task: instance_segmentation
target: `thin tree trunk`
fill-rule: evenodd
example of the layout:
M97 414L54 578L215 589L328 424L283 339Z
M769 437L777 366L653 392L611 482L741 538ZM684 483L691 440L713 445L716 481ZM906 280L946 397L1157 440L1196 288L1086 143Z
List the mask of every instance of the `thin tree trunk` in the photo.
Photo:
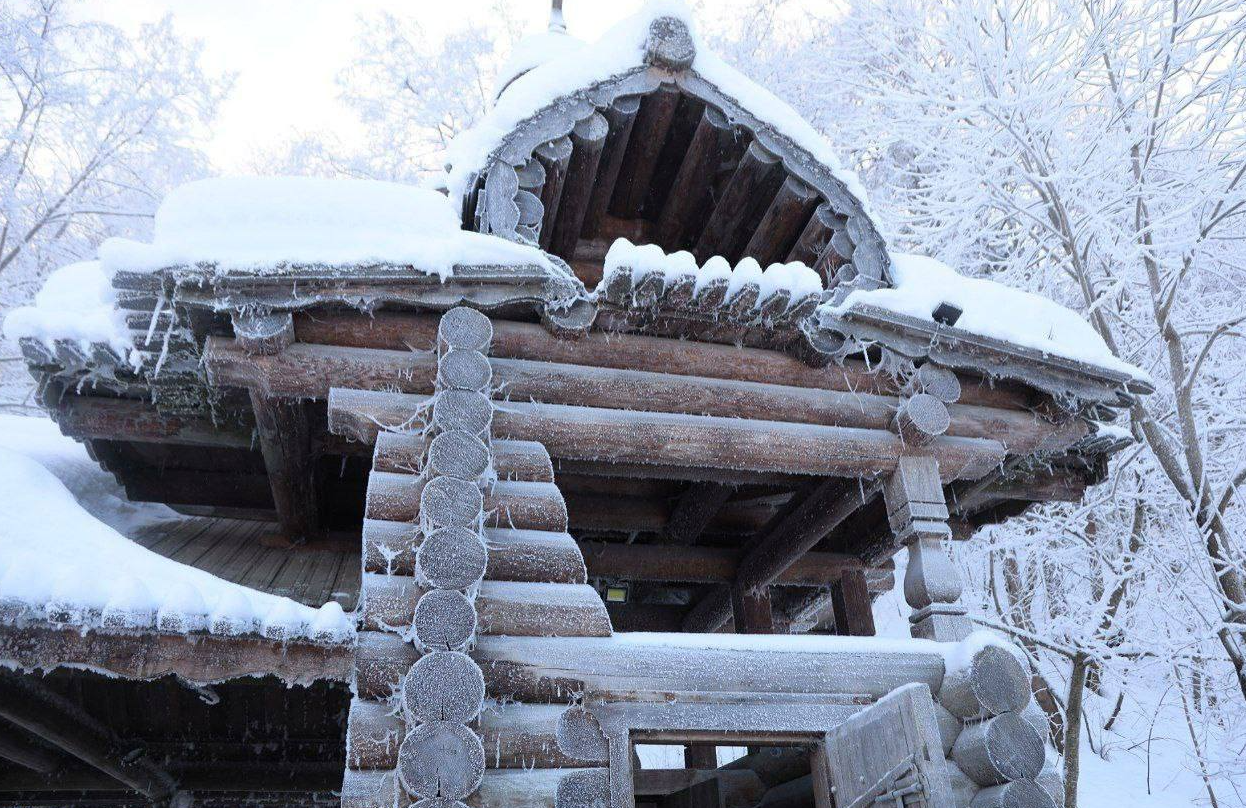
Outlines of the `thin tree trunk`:
M1065 808L1077 808L1077 789L1080 766L1080 736L1082 725L1082 706L1087 670L1087 656L1079 651L1072 660L1072 670L1069 686L1065 722L1064 751L1064 770Z

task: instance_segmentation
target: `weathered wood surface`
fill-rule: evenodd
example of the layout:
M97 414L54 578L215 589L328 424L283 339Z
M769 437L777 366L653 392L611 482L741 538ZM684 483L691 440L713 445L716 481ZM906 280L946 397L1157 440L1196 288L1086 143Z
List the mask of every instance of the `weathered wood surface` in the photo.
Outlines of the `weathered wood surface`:
M552 464L548 453L540 443L529 441L492 441L490 447L492 472L501 480L514 480L534 482L554 482L554 476ZM417 433L383 432L378 434L373 461L373 470L413 474L423 472L429 459L430 441L428 437Z
M904 384L856 360L847 360L841 365L814 367L778 351L680 340L644 335L592 332L577 340L560 339L536 324L496 320L490 357L522 359L785 385L835 391L898 395ZM431 350L435 343L438 320L435 316L381 311L370 315L351 313L318 313L295 316L296 332L301 342L350 347L400 350ZM1035 404L1033 394L1024 388L1002 382L990 385L974 377L960 377L962 389L959 403L1025 410Z
M837 805L848 806L862 804L871 805L892 790L914 780L922 784L925 804L932 806L950 806L952 797L931 697L931 689L926 684L914 683L897 689L828 732L825 740L828 773Z
M492 322L487 316L471 308L460 306L452 309L437 318L436 335L436 344L440 351L458 350L488 353L493 333Z
M873 429L897 428L905 442L922 445L937 435L990 438L1003 442L1013 454L1067 445L1086 433L1082 423L1052 424L1032 412L961 403L948 406L924 393L905 399L863 391L824 390L803 386L535 360L479 357L491 363L493 381L503 395L516 400L597 407L748 418ZM213 338L208 346L208 362L217 383L255 387L288 396L324 398L331 387L427 394L433 392L436 358L430 353L303 344L296 344L278 356L255 358ZM478 378L467 385L484 390Z
M473 601L457 590L433 589L422 593L415 603L414 612L409 622L418 643L427 649L446 650L458 650L464 648L472 639L478 626L478 616ZM402 627L402 623L370 624L367 616L369 603L365 594L365 627L376 628L388 625Z
M550 240L550 251L565 258L573 257L582 230L599 165L607 139L609 123L602 114L595 112L587 118L577 123L570 135L573 151L568 165L567 178L563 189L558 213Z
M290 684L307 684L319 680L345 681L349 680L353 649L349 643L318 644L314 642L276 640L252 636L190 635L149 632L112 632L49 624L0 610L0 657L23 669L48 671L61 667L89 667L123 677L147 680L174 674L190 682L208 683L251 676L272 675Z
M515 440L536 440L544 444L552 457L615 462L646 462L656 459L679 465L810 474L856 476L891 473L905 450L900 437L884 431L744 419L614 410L512 401L495 408L492 427L493 437ZM333 388L330 394L329 428L337 434L371 442L384 425L412 424L427 410L428 397ZM979 438L944 438L935 440L927 451L937 457L946 479L977 479L1003 460L1005 449L998 441Z
M565 777L580 773L602 771L593 769L553 769L537 768L527 769L511 768L485 770L477 792L469 799L473 808L592 808L592 801L559 800L559 787ZM419 804L415 795L404 793L393 770L368 771L347 769L342 787L343 808L392 808L396 804ZM430 808L451 808L429 802Z
M464 653L453 651L434 651L420 658L403 679L401 691L405 720L410 726L421 722L446 721L465 723L475 720L482 708L485 690L482 672L477 663Z
M640 98L640 104L616 182L609 210L613 215L625 218L634 218L639 215L648 196L655 169L681 97L679 90L667 84Z
M987 645L976 652L968 664L954 667L948 673L938 694L939 703L957 718L964 719L993 716L1008 712L1021 712L1031 700L1029 678L1023 666L1011 652L999 645Z
M581 542L579 546L590 576L657 582L726 583L735 580L743 554L740 550L712 547L678 547L656 544L624 544L608 542ZM807 552L775 578L775 584L814 586L828 586L838 581L845 572L851 570L864 570L864 564L856 557L838 553ZM875 592L892 578L893 563L887 562L871 571L866 579Z
M763 268L783 259L794 245L820 198L813 189L791 176L785 179L766 210L759 224L752 234L744 250L744 254L753 257Z
M772 788L780 784L796 779L809 772L813 747L795 746L786 747L766 746L723 765L723 770L751 770L767 788Z
M606 764L605 756L589 759L572 758L561 751L557 739L558 722L567 707L557 704L511 704L491 705L481 713L477 725L482 738L487 766L491 769L572 768ZM405 736L407 723L402 714L392 712L386 703L352 700L348 733L349 765L356 769L392 769L397 765L398 745Z
M581 584L486 581L481 583L475 600L476 624L480 633L504 636L525 636L602 637L611 635L611 626L605 605L592 587ZM387 627L410 625L426 595L414 577L365 573L363 577L364 602L362 624L365 630L378 630Z
M291 314L286 312L263 313L235 313L232 318L235 337L245 350L254 354L273 354L278 353L294 341L295 336Z
M875 629L870 592L864 571L858 567L844 571L839 580L833 583L831 592L835 619L836 633L842 636L875 636Z
M599 234L618 179L640 104L639 96L622 96L614 100L602 113L607 120L609 128L601 155L581 234L585 238L591 239Z
M1044 762L1044 744L1036 731L1015 713L1004 714L966 725L954 744L952 757L963 771L978 784L984 786L999 785L1010 781L1035 778L1041 770Z
M300 400L268 398L252 390L250 397L255 418L257 435L281 532L291 543L300 544L316 539L323 532L319 519L319 504L317 498L312 437L306 403Z
M504 528L486 528L484 534L488 555L485 578L497 581L524 581L546 583L584 583L586 579L585 562L575 541L568 533ZM364 520L364 567L367 572L414 576L416 567L416 550L425 538L415 523Z
M426 533L416 552L416 572L419 579L434 587L449 589L465 589L478 583L486 573L488 551L483 539L475 529L460 527L446 527Z
M485 769L484 750L480 739L473 730L457 722L435 721L422 724L412 729L399 748L397 771L400 784L407 793L420 798L443 797L453 800L461 800L472 794L481 783Z
M825 637L818 649L766 652L725 647L698 647L693 638L680 645L645 645L618 636L593 638L481 637L471 654L482 667L490 697L565 704L573 694L589 691L596 697L665 702L673 693L692 700L744 693L797 694L833 694L876 699L909 682L924 682L936 690L943 676L943 656L932 646L902 650L862 651L855 637L838 649L835 637ZM397 635L386 632L361 631L358 639L356 677L359 698L386 699L416 659L418 653Z
M984 788L977 792L970 804L970 808L1054 808L1056 801L1036 783L1023 780L996 786Z
M490 486L483 496L482 503L487 526L558 532L566 531L568 521L566 505L558 488L552 483L512 481L500 481ZM397 522L415 522L421 518L421 504L427 484L424 478L413 475L373 471L369 477L367 519Z
M692 251L700 264L714 255L722 255L730 261L737 259L752 231L745 226L755 210L763 210L771 201L784 179L784 173L780 159L755 141L748 146L718 199L708 220Z
M213 447L250 449L256 446L250 429L213 424L210 419L162 414L148 401L75 395L65 395L58 401L54 416L63 435L80 439L108 439L150 443L166 443Z
M693 790L688 796L694 798L699 787L709 787L704 804L717 808L752 808L760 803L766 788L753 772L724 770L711 767L696 768L639 770L635 774L634 794L639 797L672 796L684 791Z

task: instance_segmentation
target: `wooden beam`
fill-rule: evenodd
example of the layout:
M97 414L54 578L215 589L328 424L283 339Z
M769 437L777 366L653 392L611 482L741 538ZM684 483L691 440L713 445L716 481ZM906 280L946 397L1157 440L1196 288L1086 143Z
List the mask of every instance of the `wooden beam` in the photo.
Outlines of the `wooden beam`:
M763 268L784 258L795 243L819 200L817 192L794 177L787 177L778 190L744 249L744 254L754 258Z
M735 417L873 429L892 429L902 402L896 397L869 393L811 389L807 387L519 359L489 359L493 383L510 398L545 403ZM230 341L208 338L206 361L213 384L244 387L271 395L323 399L333 386L368 390L385 389L424 394L433 392L438 357L432 352L350 348L296 343L277 357L250 357ZM904 401L911 408L914 401L930 401L945 418L947 435L1001 440L1012 454L1025 454L1039 446L1067 445L1085 434L1084 423L1051 424L1033 413L963 404L945 405L928 395L920 394ZM911 433L901 433L906 442L914 443Z
M660 460L680 465L747 470L860 477L893 472L904 450L903 442L891 432L745 419L644 412L511 401L493 412L492 433L495 438L540 441L553 456L613 462L642 463ZM426 416L430 397L334 388L330 393L329 424L334 433L373 443L382 427L409 425ZM977 438L942 437L928 447L949 479L981 477L1004 458L1004 447L996 441Z
M533 154L545 168L545 181L541 188L540 199L542 210L542 216L540 224L539 243L542 249L550 250L554 233L555 225L561 206L561 201L572 156L573 148L571 138L564 136L538 145Z
M735 580L744 551L724 548L581 541L579 545L590 577L615 578L636 581L682 583L728 583ZM895 566L890 561L866 573L865 565L855 556L833 553L807 552L774 579L776 585L829 587L850 571L860 571L868 581L878 581L871 585L876 590L883 587Z
M642 97L618 176L609 210L613 215L625 218L639 217L647 197L660 154L673 121L682 93L672 85L661 85L654 91Z
M58 666L88 667L116 676L134 679L155 679L173 674L188 681L206 683L257 676L273 676L290 685L307 685L320 680L344 682L349 679L354 647L348 642L280 641L258 636L233 637L209 634L197 635L191 643L186 634L168 634L155 631L112 633L101 630L83 631L77 627L41 623L21 614L7 614L0 609L0 656L27 670L44 670Z
M694 482L680 497L663 530L663 538L667 541L676 544L693 545L704 531L732 494L733 489L729 486L713 482Z
M872 609L872 602L864 574L859 568L846 571L831 587L836 633L842 636L874 636L875 630Z
M753 590L773 584L779 576L839 524L880 491L878 483L860 484L856 481L828 479L814 487L804 499L755 542L741 562L735 585L745 591ZM731 614L731 599L728 593L716 591L698 603L685 621L685 631L716 631L726 623Z
M706 225L693 250L699 264L716 255L722 255L732 262L736 258L734 245L745 240L740 238L740 231L753 212L771 201L784 178L782 163L778 157L766 151L757 141L753 141L744 152L735 170L717 201Z
M730 379L852 393L898 395L902 387L896 380L859 360L846 359L844 363L815 368L792 356L777 351L634 334L593 332L573 341L557 337L535 323L495 320L490 357L521 359L719 379ZM380 311L370 315L351 312L316 312L295 316L296 334L301 342L349 347L431 351L434 347L439 319L431 315ZM1024 410L1034 405L1034 394L1026 388L1004 382L990 384L976 377L961 376L961 403Z
M104 439L150 443L168 443L184 445L252 449L254 444L251 430L230 425L216 425L206 418L162 414L148 401L77 395L65 395L59 399L54 415L63 434L80 439Z
M587 213L594 184L609 129L607 119L595 111L591 116L577 123L570 135L573 149L550 243L550 251L568 260L573 257Z
M158 801L170 798L178 786L173 778L138 750L128 749L112 730L77 705L39 683L32 676L0 675L0 716L122 783L152 800Z
M768 586L752 590L746 589L737 584L733 584L730 589L731 603L731 614L736 634L768 634L775 633L770 592Z
M667 253L683 248L695 221L710 209L715 179L732 139L733 128L719 110L705 106L658 217L657 242Z
M0 737L0 757L17 765L43 775L47 775L62 767L62 761L56 755L31 743L20 743L19 734L16 730L6 730Z
M602 113L609 125L609 131L599 161L597 173L582 230L582 238L593 239L600 233L616 184L640 104L639 96L624 96L614 100Z
M252 389L250 395L260 446L264 459L270 488L282 535L293 544L302 544L321 536L323 532L319 519L315 480L315 467L307 405L304 400L269 398Z

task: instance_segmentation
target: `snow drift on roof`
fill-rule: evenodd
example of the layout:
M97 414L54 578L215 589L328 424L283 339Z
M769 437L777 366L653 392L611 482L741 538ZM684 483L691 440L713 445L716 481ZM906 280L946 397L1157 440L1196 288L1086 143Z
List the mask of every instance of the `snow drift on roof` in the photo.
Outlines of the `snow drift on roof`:
M202 631L227 635L259 634L276 639L308 638L323 642L348 642L354 635L353 623L336 601L314 609L285 598L235 584L153 553L87 512L58 476L78 473L56 444L64 439L45 420L7 416L0 420L0 490L5 492L5 507L0 509L0 604L26 608L26 614L86 628L95 627L102 621L115 628L156 629L176 633ZM93 465L80 446L74 446L81 465ZM57 474L44 465L53 457Z
M661 272L669 283L682 276L692 275L697 279L693 290L698 293L711 281L720 278L729 281L727 301L747 284L752 283L759 287L758 301L764 301L780 290L789 292L794 301L823 291L823 282L816 272L801 262L774 263L763 270L759 263L751 257L742 258L733 269L723 256L713 256L699 267L692 253L685 251L667 253L657 244L636 245L625 238L618 238L611 245L604 260L603 278L598 287L599 292L603 290L613 272L622 266L631 270L635 282L649 272Z
M855 306L873 306L934 323L933 313L942 304L950 304L963 312L955 322L957 329L1034 349L1045 354L1078 361L1123 373L1140 380L1150 381L1144 372L1114 355L1091 325L1079 314L1043 296L1026 292L993 281L962 276L949 266L935 259L917 255L891 253L894 288L854 291L829 311L834 314L844 313Z
M466 191L469 179L484 168L490 153L523 121L563 97L644 66L645 46L651 22L661 17L676 17L686 24L697 49L692 69L759 119L774 127L830 170L865 207L868 203L865 190L854 173L842 168L828 141L801 117L794 109L723 61L710 50L698 34L692 13L683 0L649 0L638 13L619 22L589 47L574 48L543 63L513 81L499 97L491 110L473 127L457 136L447 149L447 161L451 166L447 184L452 199L459 200Z
M554 59L581 52L586 46L585 42L562 31L544 31L524 37L517 42L495 77L495 85L499 95L515 79L525 73Z
M67 265L50 273L32 305L14 309L3 322L3 333L9 339L34 338L51 347L56 339L75 341L85 350L90 343L106 343L122 355L133 345L122 314L115 307L115 294L111 284L111 273L105 270L99 261L87 261Z
M183 185L168 194L156 214L153 243L149 244L114 238L102 243L98 254L106 269L142 270L201 263L213 263L220 269L262 270L271 267L294 264L361 266L377 264L408 264L424 272L447 278L456 264L520 264L549 266L541 251L486 235L461 230L457 208L444 196L432 190L401 184L369 180L296 177L213 178Z

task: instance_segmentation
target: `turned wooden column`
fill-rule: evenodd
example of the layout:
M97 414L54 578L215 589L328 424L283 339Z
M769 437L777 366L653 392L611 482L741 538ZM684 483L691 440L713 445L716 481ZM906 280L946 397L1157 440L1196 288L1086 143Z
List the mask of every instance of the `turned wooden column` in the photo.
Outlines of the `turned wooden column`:
M964 608L959 601L962 589L960 575L946 548L952 537L947 523L948 515L937 463L932 457L904 456L883 487L889 523L898 541L908 548L908 562L904 583L905 600L913 610L910 616L912 636L943 641L957 641L965 638L972 630Z

